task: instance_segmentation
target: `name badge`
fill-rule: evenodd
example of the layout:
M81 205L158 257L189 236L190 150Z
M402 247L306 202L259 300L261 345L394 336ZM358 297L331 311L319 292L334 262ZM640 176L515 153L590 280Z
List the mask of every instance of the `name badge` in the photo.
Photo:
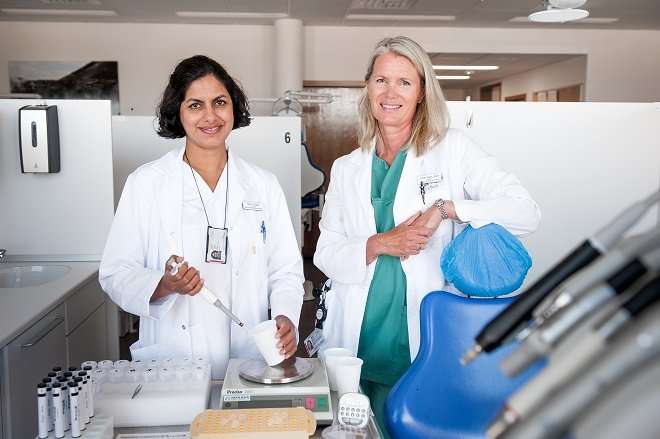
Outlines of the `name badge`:
M424 175L420 175L417 179L419 191L423 204L426 204L426 195L433 191L439 187L442 180L442 174L426 174Z
M262 203L254 201L247 201L243 200L242 205L243 210L259 211L263 211L263 207Z

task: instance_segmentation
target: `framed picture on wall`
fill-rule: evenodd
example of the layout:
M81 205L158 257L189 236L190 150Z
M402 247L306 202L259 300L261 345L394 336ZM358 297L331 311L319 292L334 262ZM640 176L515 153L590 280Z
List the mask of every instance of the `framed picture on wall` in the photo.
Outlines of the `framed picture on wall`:
M118 80L118 63L114 61L94 61L72 62L42 61L9 61L10 92L37 94L46 99L106 99L112 101L112 114L120 114Z
M548 90L547 93L547 101L550 102L557 102L557 90Z

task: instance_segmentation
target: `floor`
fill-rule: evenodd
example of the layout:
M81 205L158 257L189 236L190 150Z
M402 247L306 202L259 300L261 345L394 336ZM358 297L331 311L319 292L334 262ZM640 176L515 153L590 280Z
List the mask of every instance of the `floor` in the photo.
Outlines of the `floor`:
M314 328L317 298L312 300L304 301L302 306L299 327L299 343L296 355L300 357L306 357L308 356L303 346L304 339L311 333ZM304 257L303 260L303 267L306 280L311 280L315 288L320 288L327 278L313 263L311 258ZM120 338L120 359L130 359L130 355L129 346L138 339L137 325L136 323L135 332L127 334Z

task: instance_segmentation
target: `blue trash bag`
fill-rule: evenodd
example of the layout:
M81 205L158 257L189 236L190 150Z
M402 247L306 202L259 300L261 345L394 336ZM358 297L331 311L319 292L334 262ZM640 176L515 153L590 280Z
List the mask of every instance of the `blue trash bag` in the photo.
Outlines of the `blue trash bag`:
M485 297L494 297L503 295L513 292L521 286L532 263L532 259L518 238L513 235L500 225L490 224L474 230L469 224L444 250L441 257L440 265L447 281L451 283L460 291L467 295Z

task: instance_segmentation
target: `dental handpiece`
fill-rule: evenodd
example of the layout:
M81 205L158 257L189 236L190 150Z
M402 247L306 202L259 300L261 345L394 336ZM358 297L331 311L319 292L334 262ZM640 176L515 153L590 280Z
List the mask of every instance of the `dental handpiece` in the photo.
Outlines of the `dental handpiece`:
M592 329L580 334L571 334L570 338L560 344L549 358L549 364L527 383L510 396L494 422L492 422L487 431L487 437L491 439L497 438L514 423L527 416L538 407L545 397L552 394L578 371L584 367L606 348L609 339L623 327L645 310L650 308L660 301L660 275L656 275L653 279L647 282L637 291L620 305L613 313L602 310L589 318L590 322L585 323Z
M638 372L649 363L660 359L660 308L654 307L649 310L637 321L614 336L611 346L587 366L582 368L540 404L529 416L514 424L503 433L502 437L508 439L523 439L532 438L557 439L565 437L573 422L588 409L606 392Z
M475 344L461 358L461 364L468 364L483 352L490 352L515 339L515 333L532 317L532 313L536 306L561 283L596 259L616 244L626 231L642 217L650 207L660 201L660 189L645 198L634 203L621 212L611 221L573 250L557 264L551 268L537 281L528 288L510 305L484 326L475 338Z
M645 264L655 266L660 256L657 251L660 247L660 227L654 227L653 229L645 233L627 238L619 243L616 247L585 269L574 275L562 284L533 311L534 320L536 325L540 325L554 314L570 304L595 285L627 265L637 262L647 254L651 261Z
M205 286L203 286L198 294L207 301L211 304L218 308L223 312L233 321L241 328L245 328L244 323L228 308L227 308L219 298ZM176 275L180 266L184 263L183 259L180 263L173 261L169 264L169 271L171 275Z

